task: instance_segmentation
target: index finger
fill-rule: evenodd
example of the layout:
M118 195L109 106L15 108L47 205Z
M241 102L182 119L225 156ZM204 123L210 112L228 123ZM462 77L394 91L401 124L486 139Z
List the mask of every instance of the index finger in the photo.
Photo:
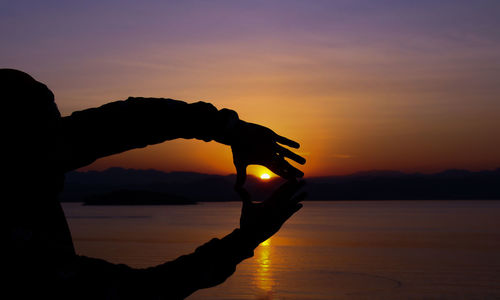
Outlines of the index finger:
M305 181L303 180L299 181L295 180L289 180L282 184L278 189L273 192L272 197L273 198L277 198L278 202L285 201L289 200L295 193L305 185Z
M235 187L238 188L243 187L244 184L246 180L246 170L247 166L244 164L239 162L235 162L235 165L237 173Z
M300 164L305 164L306 160L306 159L285 148L281 146L277 145L277 149L278 153L280 153L284 156L289 158Z
M285 137L281 136L277 134L275 134L276 141L281 144L283 144L289 146L293 148L299 148L300 146L300 144L296 142Z
M270 170L279 176L288 180L297 178L298 177L300 178L304 176L304 173L290 164L289 162L282 158L280 159L274 160L273 163L266 165Z

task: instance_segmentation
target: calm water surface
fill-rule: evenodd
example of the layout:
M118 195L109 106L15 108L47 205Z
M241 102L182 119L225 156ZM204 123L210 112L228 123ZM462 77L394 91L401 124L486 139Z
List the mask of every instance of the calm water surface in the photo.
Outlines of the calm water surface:
M195 292L189 299L500 299L500 201L368 201L340 202L306 202L303 207L282 229L278 234L257 248L255 256L241 263L233 276L220 286ZM215 237L222 237L238 226L240 202L225 203L205 203L193 206L84 206L73 203L63 204L78 253L136 267L153 266L191 252L198 246Z

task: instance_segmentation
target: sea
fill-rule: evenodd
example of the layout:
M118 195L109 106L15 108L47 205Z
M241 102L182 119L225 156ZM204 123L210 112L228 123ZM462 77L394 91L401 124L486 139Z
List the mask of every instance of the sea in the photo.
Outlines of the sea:
M252 257L239 264L234 274L218 286L197 291L186 299L196 299L500 299L500 201L306 201L303 208L286 223L277 234L259 246ZM137 206L85 206L80 203L62 203L69 223L77 253L139 268L154 266L190 253L214 237L221 238L239 226L241 202L221 202L192 205Z

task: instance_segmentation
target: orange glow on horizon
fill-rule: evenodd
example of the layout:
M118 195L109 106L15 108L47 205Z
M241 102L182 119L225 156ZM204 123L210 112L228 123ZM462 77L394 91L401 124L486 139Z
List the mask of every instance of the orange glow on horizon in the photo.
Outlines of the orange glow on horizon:
M244 45L230 44L223 50L233 54L219 58L216 71L210 72L200 60L191 69L207 70L192 78L189 72L173 77L168 73L145 75L148 79L132 76L123 80L111 93L98 92L85 108L103 104L110 99L120 100L129 95L151 95L157 97L169 97L189 102L203 101L210 102L219 109L228 108L237 111L241 119L268 127L276 133L301 143L300 149L290 149L308 160L304 167L289 161L308 177L349 174L370 170L392 170L430 173L452 168L475 170L500 168L500 139L491 138L500 135L500 120L497 106L489 109L480 105L471 111L455 108L442 101L442 94L430 95L408 94L405 89L394 91L391 76L376 78L364 75L362 64L367 59L362 49L353 49L345 59L360 69L338 69L336 64L345 65L334 58L313 50L297 49L290 58L313 58L317 62L306 66L299 72L290 72L284 64L270 62L250 65ZM235 173L230 147L212 142L207 143L193 139L168 141L159 145L151 146L100 160L86 169L103 169L114 166L142 169L157 169L163 171L185 171L226 175ZM180 57L208 58L207 53L192 49L170 49ZM415 85L415 91L435 88L431 83L413 82L412 78L399 78L403 87ZM248 166L248 174L258 177L265 173L276 176L264 167ZM466 95L443 90L449 98L468 103L473 100ZM171 45L161 50L144 49L145 57L166 57L162 51L167 51ZM82 103L73 98L79 93L67 94L54 90L59 99L73 99L73 103ZM270 44L275 52L271 57L279 57L281 45ZM221 48L204 49L217 56ZM269 60L269 56L253 57L254 61ZM335 83L338 88L334 89L323 78ZM306 83L318 81L313 90ZM67 103L57 100L61 107L68 109ZM124 61L129 62L132 58L124 57ZM338 52L339 58L347 54ZM164 88L167 81L171 89ZM368 86L358 90L359 85ZM123 86L130 87L122 92ZM374 79L377 84L370 84Z
M347 71L341 75L333 74L335 80L346 83L345 90L333 90L327 85L320 85L313 91L286 83L305 80L301 75L269 69L262 65L256 69L243 63L241 58L236 54L227 59L243 69L248 68L245 76L235 76L234 71L237 67L229 68L227 61L219 66L222 77L207 76L199 79L203 86L190 87L189 93L175 89L167 91L161 86L169 77L152 77L147 81L132 78L122 84L136 89L125 94L170 97L190 102L201 100L214 104L218 109L229 108L237 111L241 119L268 127L277 133L300 143L300 149L290 149L307 159L307 163L303 166L290 162L308 177L351 174L359 171L380 170L432 173L452 168L468 169L473 171L500 168L500 139L491 138L500 135L500 121L494 109L481 111L449 111L450 108L432 97L421 100L418 95L396 94L386 98L386 90L369 89L357 91L353 82L366 80L357 77ZM104 169L115 166L140 169L155 169L163 171L184 171L226 175L235 173L230 147L212 141L208 143L192 139L188 140L178 139L142 149L130 151L97 161L86 169ZM248 166L247 173L259 178L265 173L275 177L267 168L259 166ZM103 104L108 99L122 99L126 97L99 96ZM353 52L354 56L362 60L361 54ZM286 94L280 87L291 88ZM425 108L414 109L416 103ZM227 90L224 86L231 86L235 89Z

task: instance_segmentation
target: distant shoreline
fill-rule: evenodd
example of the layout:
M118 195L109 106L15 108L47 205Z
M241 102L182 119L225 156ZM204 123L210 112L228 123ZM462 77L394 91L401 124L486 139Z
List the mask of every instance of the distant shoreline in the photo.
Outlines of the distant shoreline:
M201 201L185 203L149 203L145 202L129 203L124 202L108 203L97 203L75 202L61 202L64 203L70 203L79 204L83 206L185 206L198 205L208 203L240 203L242 200L230 200L226 201ZM455 202L478 201L499 201L500 199L398 199L384 199L368 200L364 199L348 200L316 200L318 199L310 200L306 200L302 201L306 203L309 202L395 202L399 201L404 202Z
M70 172L66 175L65 186L60 196L61 202L87 202L94 205L98 201L110 205L156 204L184 204L196 202L215 202L238 201L239 197L234 190L235 175L226 176L184 172L173 172L169 173L153 170L145 170L113 168L104 171ZM325 201L394 200L500 200L500 169L474 172L463 170L449 170L435 174L405 173L394 171L372 171L343 176L307 178L304 190L308 193L308 200ZM285 180L277 177L265 181L253 176L248 176L244 187L251 193L253 200L264 200Z

